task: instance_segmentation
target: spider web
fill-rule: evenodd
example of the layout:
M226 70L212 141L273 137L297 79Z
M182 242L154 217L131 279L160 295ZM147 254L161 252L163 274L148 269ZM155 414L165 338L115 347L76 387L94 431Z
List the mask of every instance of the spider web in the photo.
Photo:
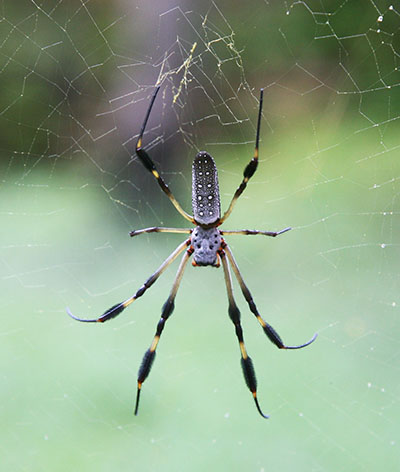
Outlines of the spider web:
M5 470L131 470L134 463L142 470L269 470L340 471L397 469L399 461L399 292L400 4L383 0L262 2L233 6L231 2L170 2L2 1L0 16L1 235L2 385L0 450ZM162 304L167 297L177 267L171 267L151 290L118 318L103 325L78 324L65 315L65 306L81 317L93 317L132 294L182 240L182 235L152 234L129 239L128 231L151 226L186 226L135 155L136 138L155 85L161 86L144 139L145 147L182 206L191 211L191 163L196 152L207 149L218 165L222 204L225 210L253 153L259 89L265 90L259 167L224 228L279 230L291 225L293 230L275 239L252 236L227 238L262 315L276 328L287 344L301 344L318 331L318 341L302 351L281 352L268 343L235 284L247 346L256 368L260 406L272 416L267 422L259 417L240 373L238 345L229 319L222 270L187 268L178 294L176 308L161 339L154 368L144 385L139 417L132 416L138 364L154 333Z

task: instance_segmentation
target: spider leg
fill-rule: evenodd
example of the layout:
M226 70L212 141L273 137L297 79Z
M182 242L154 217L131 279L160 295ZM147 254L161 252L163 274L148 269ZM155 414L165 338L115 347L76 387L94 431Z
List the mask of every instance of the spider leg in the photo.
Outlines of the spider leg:
M220 249L219 253L223 267L229 305L228 311L230 319L231 319L235 327L236 336L237 336L241 353L241 364L246 384L252 394L258 411L263 418L270 418L263 413L259 405L257 397L257 382L254 367L251 359L248 355L245 347L242 328L240 321L240 312L234 299L233 293L232 282L228 262L224 251Z
M274 328L265 321L260 315L255 304L251 294L244 281L240 272L237 264L234 258L233 254L228 245L227 246L225 242L223 247L227 254L229 260L231 264L236 277L239 283L242 293L248 304L251 311L256 317L258 321L262 327L265 333L273 344L274 344L280 349L298 349L303 348L314 342L317 336L317 333L307 342L303 344L295 346L288 346L284 344L281 338Z
M234 195L228 208L220 220L220 224L224 222L228 218L231 213L236 202L245 189L249 180L254 174L256 170L258 165L259 149L259 142L261 121L263 101L263 89L260 89L260 95L259 106L257 127L256 134L255 148L253 157L250 161L245 168L243 175L243 179L241 183L237 189Z
M145 353L138 373L138 377L137 381L138 383L135 408L134 412L136 416L138 412L141 388L143 383L149 374L155 358L156 350L159 341L166 322L169 317L172 313L174 309L174 302L184 271L186 265L189 258L193 252L193 248L188 248L183 256L176 275L170 294L162 309L161 317L157 325L156 332L149 348Z
M288 227L284 229L277 232L264 231L254 230L246 230L248 229L241 230L219 230L222 235L230 234L228 235L259 235L259 234L267 236L275 237L288 231L292 229L291 227Z
M195 223L194 218L186 212L183 209L173 195L168 186L160 175L156 168L154 163L147 153L142 147L142 143L143 137L148 120L156 97L161 86L157 86L154 92L149 105L137 142L136 147L136 153L141 162L148 171L154 176L162 190L165 193L179 213L190 222Z
M130 231L129 235L132 237L136 236L143 233L152 233L154 232L159 233L157 232L164 233L173 233L186 234L190 234L193 230L194 229L182 228L175 228L155 227L151 227L149 228L148 228L137 230Z
M78 317L72 314L68 307L66 310L68 315L74 319L81 322L103 322L116 317L128 306L134 301L145 293L146 290L151 287L158 278L173 261L183 252L186 247L190 245L190 238L179 245L161 265L144 283L136 292L136 293L126 300L113 306L104 312L100 317L92 319L86 319Z

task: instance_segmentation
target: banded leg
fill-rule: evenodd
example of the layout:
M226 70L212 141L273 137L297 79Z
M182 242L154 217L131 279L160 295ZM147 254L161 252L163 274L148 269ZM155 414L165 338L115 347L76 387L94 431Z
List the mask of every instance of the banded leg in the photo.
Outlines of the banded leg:
M229 304L228 313L235 327L236 336L237 336L241 353L241 364L246 384L252 394L258 411L263 418L270 418L263 413L259 405L256 392L257 388L257 382L254 367L251 359L248 355L245 347L242 328L240 321L240 312L234 299L233 293L232 282L228 263L226 259L225 252L221 250L219 254L222 262Z
M228 218L231 213L236 202L245 189L249 180L254 174L256 170L258 165L259 149L259 142L261 122L263 101L263 89L261 89L260 92L259 108L256 135L255 148L253 157L245 168L243 175L243 179L236 191L228 208L220 220L220 224L224 222Z
M155 227L151 227L149 228L148 228L137 230L130 231L129 235L132 237L136 236L143 233L154 233L152 232L161 233L172 233L187 234L191 234L193 230L194 229L184 228L177 228Z
M187 262L193 251L190 247L185 253L182 259L175 278L170 294L162 309L161 317L157 325L156 332L149 349L145 353L141 365L139 369L137 382L138 383L135 408L134 412L136 416L138 412L141 388L143 383L149 374L155 358L156 350L158 343L167 320L174 310L174 302L183 274Z
M179 245L161 265L144 283L137 291L135 294L126 300L113 306L104 312L100 317L92 319L86 319L78 317L72 314L68 307L66 310L69 316L78 321L83 322L103 322L116 317L128 306L134 301L145 293L146 290L151 287L158 278L173 261L183 252L186 247L190 245L190 238Z
M251 294L244 281L242 277L237 264L234 258L233 254L228 245L227 246L225 242L223 247L226 253L231 264L236 277L239 283L242 293L248 304L251 311L256 317L258 321L262 327L265 333L273 344L274 344L280 349L298 349L303 348L314 342L317 336L317 332L308 342L297 346L286 346L279 335L272 326L267 323L260 315L255 304Z
M148 120L157 95L160 88L160 86L157 86L154 92L149 105L141 130L137 141L136 148L136 153L141 162L148 171L154 176L162 190L165 193L179 213L190 222L195 223L194 218L186 212L183 209L173 195L168 186L162 178L156 168L154 163L147 153L142 147L142 143L143 137Z
M258 234L268 236L275 237L286 232L287 232L293 228L289 227L288 227L284 229L277 232L262 231L256 230L246 230L248 229L240 230L220 230L220 233L223 235L260 235Z

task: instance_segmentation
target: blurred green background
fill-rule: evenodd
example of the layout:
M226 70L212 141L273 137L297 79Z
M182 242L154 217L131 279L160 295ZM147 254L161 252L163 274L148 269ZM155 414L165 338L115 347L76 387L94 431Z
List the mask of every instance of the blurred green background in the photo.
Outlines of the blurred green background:
M398 470L400 462L399 302L399 116L400 9L389 2L316 1L233 4L229 2L151 2L18 2L1 1L0 94L1 399L0 468L6 471L82 471L139 470L354 471ZM190 211L192 158L199 149L207 149L215 158L219 171L222 205L225 209L252 154L260 86L266 88L259 168L224 228L278 230L291 225L294 230L277 238L231 236L228 241L260 311L289 345L303 343L318 331L317 341L305 350L281 352L268 342L235 285L248 350L255 364L261 408L272 416L267 422L259 416L241 375L239 350L227 306L222 270L187 268L171 319L166 326L151 374L143 386L139 416L133 415L137 368L151 340L176 270L176 262L144 296L117 318L103 325L79 324L66 316L65 306L81 317L93 317L132 294L182 240L180 235L152 234L130 239L127 232L147 226L186 226L135 157L134 144L151 93L158 80L162 85L144 142L179 201Z

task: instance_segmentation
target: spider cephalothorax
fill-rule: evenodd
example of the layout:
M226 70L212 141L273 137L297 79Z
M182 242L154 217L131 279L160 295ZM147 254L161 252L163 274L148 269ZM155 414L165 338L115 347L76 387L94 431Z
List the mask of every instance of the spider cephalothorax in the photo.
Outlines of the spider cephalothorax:
M201 226L197 226L192 233L191 240L191 244L193 248L193 266L209 266L219 267L220 265L218 258L218 252L221 248L222 239L220 231L216 227L208 228L202 228Z
M142 140L150 113L159 89L158 85L153 94L136 144L136 154L144 166L155 178L161 188L181 215L193 224L196 228L176 228L154 227L131 231L129 236L135 236L144 233L159 232L189 234L189 238L180 244L134 294L126 300L113 306L96 319L86 319L75 316L67 309L68 315L81 322L104 322L119 315L130 304L145 293L165 270L183 251L184 253L169 296L162 308L161 317L157 325L156 332L150 346L145 353L138 374L138 384L135 409L135 415L138 411L141 388L151 369L155 356L157 346L166 322L173 311L176 294L189 258L193 255L193 265L219 267L222 262L228 299L228 313L234 325L241 353L241 364L246 384L253 396L258 412L266 418L259 405L256 392L257 384L253 363L246 351L240 319L240 313L234 298L230 270L231 266L250 310L255 316L268 338L280 349L300 349L315 341L316 335L308 342L297 346L286 346L276 331L260 315L251 294L242 277L231 250L224 240L222 235L262 235L275 237L292 229L288 227L278 232L254 230L220 230L219 226L228 218L236 202L246 187L249 180L256 171L258 163L258 152L263 96L263 89L260 93L260 97L254 156L245 168L242 181L235 193L228 208L221 218L220 199L217 169L213 158L205 151L199 152L193 161L192 190L192 201L193 217L185 212L173 195L155 167L154 163L142 146Z

